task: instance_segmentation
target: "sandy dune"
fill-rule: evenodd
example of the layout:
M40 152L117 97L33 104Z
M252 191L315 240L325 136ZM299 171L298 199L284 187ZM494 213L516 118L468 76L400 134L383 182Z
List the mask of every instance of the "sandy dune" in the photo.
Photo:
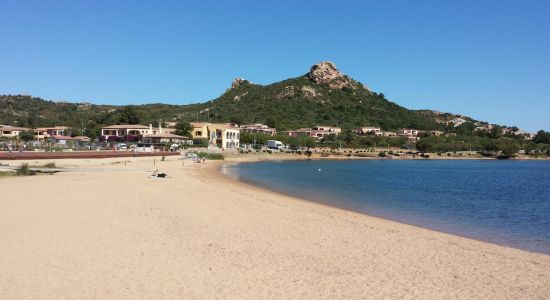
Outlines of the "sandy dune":
M228 298L249 299L272 298L321 299L409 298L546 299L550 296L550 256L522 251L458 237L315 204L251 187L224 177L218 171L215 162L203 167L169 157L163 162L149 158L130 159L126 164L120 159L58 161L57 165L83 168L60 174L15 178L0 178L0 294L2 299L195 299ZM172 176L164 180L147 178L148 171L158 167Z

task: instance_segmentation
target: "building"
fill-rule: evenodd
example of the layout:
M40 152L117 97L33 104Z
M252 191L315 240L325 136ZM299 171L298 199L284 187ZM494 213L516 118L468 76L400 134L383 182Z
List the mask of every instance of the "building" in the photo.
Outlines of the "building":
M192 135L194 139L204 138L208 140L208 148L235 149L239 147L240 137L240 129L228 123L219 123L197 122L191 122L192 131Z
M355 133L359 135L374 135L379 136L384 135L379 127L361 127L354 130L354 134Z
M319 126L321 125L312 128L313 131L321 132L324 132L328 134L333 134L337 135L341 133L341 128L332 126Z
M397 135L397 133L395 132L388 131L384 131L383 133L382 131L382 136L392 137L396 137Z
M307 136L315 138L320 139L328 135L337 135L341 133L341 128L337 127L327 126L317 126L312 128L302 128L295 130L284 131L282 132L284 135L293 136L291 137Z
M419 132L419 131L415 129L404 128L397 130L397 135L402 136L417 136Z
M113 125L101 128L101 132L100 141L109 141L116 142L120 141L131 142L135 142L139 141L142 136L156 133L162 130L153 130L151 123L149 126L139 125Z
M263 124L257 123L258 124L254 124L244 125L240 127L241 131L242 132L255 133L259 133L268 135L272 136L276 134L277 130L268 126Z
M44 141L44 140L53 136L68 136L68 129L70 129L66 126L56 126L52 127L46 127L38 128L34 129L34 135L36 140L40 141Z
M148 134L143 136L142 141L145 144L158 145L163 144L163 145L170 142L177 143L184 143L188 144L193 142L190 138L173 134L169 133L160 133L158 134Z
M68 142L81 143L86 143L91 141L89 137L85 136L77 136L73 137L61 135L53 135L48 138L52 141L52 143L60 145L66 145L70 143Z
M17 138L21 132L28 131L30 130L27 128L21 127L17 127L5 125L0 125L0 137L8 138L12 139L13 138Z
M456 127L457 127L467 122L467 120L463 118L459 117L458 117L456 118L455 118L447 122L447 124L449 123L453 123L453 126Z
M287 135L292 137L307 136L311 136L312 132L312 129L310 128L300 128L296 130L281 131L283 132L280 132L284 135Z
M397 130L397 136L404 137L405 137L410 141L414 141L412 142L419 140L418 133L419 135L419 131L415 129L404 128Z

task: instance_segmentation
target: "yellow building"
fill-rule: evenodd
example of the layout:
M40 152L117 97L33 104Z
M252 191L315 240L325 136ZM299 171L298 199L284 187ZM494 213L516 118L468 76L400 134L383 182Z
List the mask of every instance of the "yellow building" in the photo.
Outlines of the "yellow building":
M240 132L239 128L233 126L227 123L219 123L197 122L191 122L192 130L192 135L194 139L203 138L208 138L209 148L213 148L215 147L225 149L235 149L239 148Z

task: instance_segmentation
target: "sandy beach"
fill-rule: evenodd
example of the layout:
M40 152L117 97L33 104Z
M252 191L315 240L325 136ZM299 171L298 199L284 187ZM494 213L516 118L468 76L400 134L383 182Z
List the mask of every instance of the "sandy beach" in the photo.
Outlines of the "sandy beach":
M218 171L221 165L238 159L219 162L210 161L203 165L184 163L176 157L167 157L165 162L148 158L68 159L56 161L56 165L69 171L51 175L0 178L0 294L3 299L258 299L266 298L321 299L409 298L434 299L465 298L488 299L547 299L550 294L550 256L477 241L312 203L247 185L226 177ZM166 179L147 178L156 167L169 175Z

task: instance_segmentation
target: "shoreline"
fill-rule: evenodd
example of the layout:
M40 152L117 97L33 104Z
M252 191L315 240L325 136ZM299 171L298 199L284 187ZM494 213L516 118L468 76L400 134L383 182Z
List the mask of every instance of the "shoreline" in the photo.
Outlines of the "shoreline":
M402 225L411 226L418 229L432 231L438 233L478 242L490 245L496 246L538 254L550 256L550 253L547 253L514 247L510 245L496 243L480 239L478 239L455 233L451 233L432 228L411 224L371 214L367 212L357 211L336 205L333 205L312 199L303 198L263 186L254 184L245 180L241 180L224 173L222 169L227 165L235 165L245 163L245 164L269 161L278 161L276 160L268 160L250 161L246 160L242 161L233 161L226 163L222 163L217 166L216 170L222 177L217 176L216 178L223 180L228 180L233 184L239 183L246 188L257 190L289 198L294 201L299 201L343 211L344 212L357 214L377 219ZM292 161L292 159L287 159L284 161ZM322 159L312 159L315 160L324 160Z
M210 161L205 165L184 161L172 156L161 162L153 158L69 160L55 160L56 166L70 168L71 171L48 176L12 177L1 179L0 219L0 294L11 299L106 298L112 299L209 298L311 298L335 299L368 298L543 298L550 294L550 256L456 236L284 195L238 181L221 173L219 167L240 160ZM156 168L170 176L165 179L148 178Z

